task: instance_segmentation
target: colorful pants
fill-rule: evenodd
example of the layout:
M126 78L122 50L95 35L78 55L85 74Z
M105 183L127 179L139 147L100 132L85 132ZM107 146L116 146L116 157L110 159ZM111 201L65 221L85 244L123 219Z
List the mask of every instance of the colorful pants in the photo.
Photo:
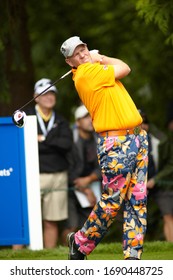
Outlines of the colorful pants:
M133 257L140 259L142 254L144 237L146 232L147 219L147 211L146 207L147 203L146 185L147 179L148 155L148 142L147 133L142 129L139 135L131 135L111 137L98 137L98 159L102 172L103 182L102 180L103 188L102 195L100 201L95 206L81 230L75 233L75 242L82 253L86 255L90 254L106 234L114 220L121 206L123 206L123 248L124 258Z

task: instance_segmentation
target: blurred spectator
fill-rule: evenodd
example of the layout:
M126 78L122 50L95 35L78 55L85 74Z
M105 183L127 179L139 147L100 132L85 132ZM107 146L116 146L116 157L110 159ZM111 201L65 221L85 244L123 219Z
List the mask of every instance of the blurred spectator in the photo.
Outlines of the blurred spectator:
M43 230L43 239L45 248L53 248L57 246L59 230L58 229L58 222L67 219L68 215L68 198L67 194L68 186L68 161L66 156L72 146L73 141L72 132L67 121L62 116L58 115L55 111L57 88L53 85L46 92L35 99L36 104L35 107L28 109L27 115L37 115L38 135L39 161L40 173L40 180L41 196L42 208ZM52 84L51 80L44 78L36 82L34 89L34 96L36 96ZM14 250L15 246L13 246Z
M152 134L150 130L150 124L147 116L145 112L141 110L139 110L140 113L143 119L142 128L147 131L148 135L148 179L153 178L151 177L155 176L157 167L158 165L158 155L157 148L158 150L159 139Z
M156 138L153 132L147 117L142 111L141 113L144 121L143 122L142 127L148 131L149 138L151 141L152 149L150 146L149 154L153 157L154 165L154 169L155 167L154 173L152 168L148 170L148 180L147 187L150 193L152 189L154 193L155 200L159 208L161 214L163 218L163 230L166 241L173 242L173 118L168 121L168 134L167 136L159 132ZM158 136L163 135L159 139ZM149 158L150 162L151 160L150 156Z
M75 114L75 120L76 120L73 132L74 132L74 144L73 151L71 154L71 162L69 174L69 186L71 190L69 193L69 217L66 223L65 223L62 235L63 237L63 243L66 244L66 236L69 232L74 231L81 227L89 215L93 208L95 204L99 199L101 195L101 173L100 168L98 162L96 150L96 142L97 140L89 113L83 104L76 109Z

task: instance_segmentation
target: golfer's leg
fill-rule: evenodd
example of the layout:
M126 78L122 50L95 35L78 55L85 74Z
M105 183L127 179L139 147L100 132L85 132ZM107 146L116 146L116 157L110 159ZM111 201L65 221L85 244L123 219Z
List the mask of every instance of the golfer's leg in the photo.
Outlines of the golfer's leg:
M96 205L82 228L75 235L75 243L79 246L79 250L83 253L87 255L91 253L98 244L103 238L114 220L121 205L125 196L129 182L129 175L127 167L123 163L122 165L122 160L121 153L116 153L117 157L112 157L113 150L111 150L111 145L109 145L109 150L104 151L104 146L103 144L101 153L99 153L102 164L101 164L103 175L103 191L101 199ZM116 150L116 143L112 140L112 145ZM118 144L118 148L122 146ZM104 162L102 160L104 156Z
M123 223L124 257L125 259L131 257L135 258L140 259L143 251L143 247L144 237L146 232L147 218L147 196L146 192L147 174L147 150L143 143L147 143L144 134L144 138L142 146L137 156L137 165L135 171L132 176L130 183L124 203L124 223Z

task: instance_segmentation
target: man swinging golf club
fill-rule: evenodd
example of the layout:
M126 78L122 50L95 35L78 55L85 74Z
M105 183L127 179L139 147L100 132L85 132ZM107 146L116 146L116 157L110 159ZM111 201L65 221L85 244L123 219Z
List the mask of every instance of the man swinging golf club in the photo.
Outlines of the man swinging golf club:
M147 133L141 127L142 119L132 99L122 84L119 80L127 76L130 72L129 66L121 60L103 55L96 52L90 52L86 44L77 35L66 40L62 45L60 49L65 58L66 63L72 67L73 79L75 87L81 100L88 110L92 118L94 128L98 135L98 159L102 172L102 182L103 188L102 195L99 202L95 205L91 213L82 228L75 233L73 232L68 235L69 255L69 259L74 260L83 259L93 251L106 234L114 220L121 206L123 206L123 249L124 259L140 259L143 251L143 245L146 228L147 209L146 208L147 199L146 190L148 154L148 146Z

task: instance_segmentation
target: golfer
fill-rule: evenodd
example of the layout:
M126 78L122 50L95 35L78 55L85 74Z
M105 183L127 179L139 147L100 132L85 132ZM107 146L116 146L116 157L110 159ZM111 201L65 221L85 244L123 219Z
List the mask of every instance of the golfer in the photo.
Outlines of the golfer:
M127 76L130 72L129 66L121 60L103 55L99 54L99 52L89 51L87 46L77 35L66 40L62 45L60 50L65 57L65 62L72 67L73 79L75 87L81 100L88 110L91 116L94 128L98 136L98 142L97 151L98 159L102 172L102 195L99 202L95 205L88 218L81 229L68 235L69 255L69 260L74 260L85 259L85 256L90 254L104 237L108 231L116 216L121 206L123 206L123 251L124 259L141 259L143 248L144 237L146 232L147 216L147 211L146 207L147 199L146 189L148 158L148 142L147 133L141 127L142 119L135 105L127 91L119 80Z

